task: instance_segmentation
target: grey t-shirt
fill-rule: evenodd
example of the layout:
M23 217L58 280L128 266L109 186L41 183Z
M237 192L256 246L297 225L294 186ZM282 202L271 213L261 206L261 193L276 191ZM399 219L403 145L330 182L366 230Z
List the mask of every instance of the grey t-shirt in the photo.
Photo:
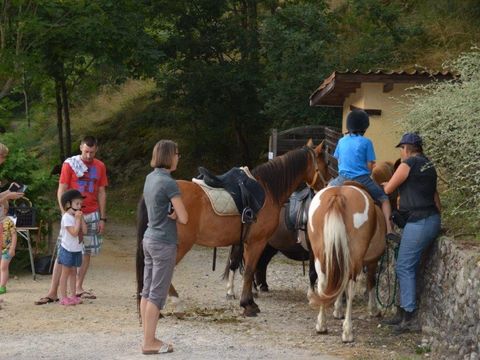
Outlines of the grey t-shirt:
M165 169L155 168L151 173L147 175L143 193L148 215L148 226L144 236L154 240L169 244L177 244L177 236L176 221L168 218L168 210L170 199L181 194L176 182L171 176L169 172Z

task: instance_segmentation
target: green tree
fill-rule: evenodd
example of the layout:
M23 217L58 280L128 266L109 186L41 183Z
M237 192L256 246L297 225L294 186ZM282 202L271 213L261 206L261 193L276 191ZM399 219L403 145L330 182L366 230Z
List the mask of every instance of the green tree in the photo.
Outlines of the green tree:
M168 60L161 70L158 77L160 92L170 110L176 112L176 119L181 120L177 126L182 128L192 145L190 153L195 158L210 162L223 169L229 164L241 162L250 165L256 161L256 156L265 145L264 136L269 126L260 113L262 106L258 94L262 79L260 70L258 34L258 1L236 1L199 0L195 1L181 1L160 10L157 33L163 35L163 49L168 56Z
M333 30L336 34L335 44L330 50L333 62L337 69L346 69L367 71L373 69L396 67L412 61L426 39L424 30L420 22L412 21L410 14L415 10L399 1L365 0L347 0L344 5L337 8L333 14L335 18Z
M265 18L262 23L260 34L264 67L265 85L262 89L262 97L265 104L265 115L273 121L274 126L281 128L287 128L303 124L313 124L338 125L337 114L333 111L311 108L308 103L308 96L319 84L326 77L331 73L333 67L329 59L329 55L335 35L332 31L331 16L324 1L300 1L288 3L277 10L272 15Z
M1 4L0 23L0 99L8 95L14 86L21 80L24 68L23 64L27 59L27 51L33 46L32 42L27 40L25 36L26 25L35 18L38 6L37 1L17 0L2 0Z
M480 216L480 168L478 164L480 157L480 138L478 134L478 121L480 93L480 49L463 55L453 62L452 66L460 75L460 81L444 82L436 83L418 88L422 91L412 94L412 101L404 118L401 122L407 131L417 131L423 136L427 154L439 168L442 178L447 189L442 195L448 200L446 213L450 215L453 222L457 222L457 214L468 214L478 231L480 224L478 220Z
M145 28L148 8L143 3L132 0L111 1L107 0L86 1L68 0L50 0L42 3L37 10L37 18L28 25L28 36L35 45L32 49L31 56L36 58L35 70L39 70L48 76L54 83L60 156L61 161L71 154L72 147L70 111L71 93L85 78L94 74L96 68L115 68L116 72L115 80L124 79L128 76L137 77L146 74L152 74L159 57L154 41Z

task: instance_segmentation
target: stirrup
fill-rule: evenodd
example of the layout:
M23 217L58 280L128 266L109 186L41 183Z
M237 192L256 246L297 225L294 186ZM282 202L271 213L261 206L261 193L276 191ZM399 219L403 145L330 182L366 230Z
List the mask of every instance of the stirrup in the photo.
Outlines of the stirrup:
M251 223L256 222L256 218L254 213L252 209L250 207L246 207L242 212L241 219L242 223Z

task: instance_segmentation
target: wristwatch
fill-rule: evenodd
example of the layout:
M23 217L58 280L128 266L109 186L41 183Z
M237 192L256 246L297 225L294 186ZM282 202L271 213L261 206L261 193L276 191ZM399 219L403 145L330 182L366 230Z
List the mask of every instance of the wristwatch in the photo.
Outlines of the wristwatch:
M107 222L107 218L100 218L100 221Z

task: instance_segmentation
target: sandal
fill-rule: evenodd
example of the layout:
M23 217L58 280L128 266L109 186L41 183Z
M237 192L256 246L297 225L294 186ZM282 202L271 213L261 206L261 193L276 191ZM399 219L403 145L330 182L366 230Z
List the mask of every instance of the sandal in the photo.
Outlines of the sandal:
M59 301L58 297L57 299L54 299L50 297L46 296L47 297L43 297L33 303L36 305L42 305L55 302L57 302Z
M76 297L84 299L94 299L98 298L92 293L88 291L84 291L76 295Z
M148 350L144 350L142 346L142 354L147 355L159 354L166 353L172 353L174 349L172 344L162 343L161 347L158 349Z

